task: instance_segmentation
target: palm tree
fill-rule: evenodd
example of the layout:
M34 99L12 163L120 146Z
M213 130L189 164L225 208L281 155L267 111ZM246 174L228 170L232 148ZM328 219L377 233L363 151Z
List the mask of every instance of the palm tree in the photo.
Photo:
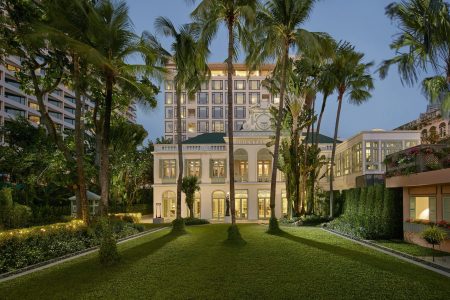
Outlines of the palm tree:
M344 96L347 96L350 103L359 105L371 97L370 91L373 89L373 79L369 72L369 69L374 63L363 63L364 54L355 51L354 47L347 43L340 43L337 47L335 56L330 70L334 77L334 81L336 84L336 90L338 94L338 104L335 127L330 170L330 217L333 217L333 192L334 166L336 147L342 103Z
M238 34L243 42L246 32L245 28L251 25L254 20L256 8L257 0L202 0L192 14L193 17L200 26L202 30L202 38L208 45L217 32L220 24L224 24L228 31L228 56L226 61L227 65L228 88L227 92L228 108L228 155L229 175L230 203L232 224L231 227L233 230L228 232L239 232L236 225L235 206L235 191L234 168L234 152L233 129L233 61L236 56L237 42L235 38ZM240 237L236 235L229 234L229 239L235 236Z
M199 182L197 177L195 176L186 176L183 178L182 185L182 190L185 194L186 198L185 199L187 204L189 208L190 218L194 218L194 208L195 192L200 190Z
M268 0L263 7L261 7L257 15L257 27L253 35L255 39L252 43L249 43L249 54L247 61L254 67L269 59L276 58L276 67L280 73L280 96L278 112L278 116L276 120L275 141L273 155L273 163L271 181L270 203L271 213L269 232L277 231L279 227L275 214L275 202L276 178L279 149L281 130L281 124L283 119L284 105L287 77L287 72L289 61L289 50L294 49L300 52L309 49L319 49L319 41L327 35L320 33L313 33L299 27L308 19L315 0Z
M421 71L427 72L428 68L432 68L436 75L424 79L422 83L422 87L425 93L432 102L438 100L442 105L445 110L450 110L450 5L447 1L441 0L408 0L397 3L392 3L386 7L386 14L389 18L397 23L401 31L390 46L396 52L396 56L388 60L384 61L379 70L381 78L386 78L390 65L397 65L402 82L410 86L417 82Z
M171 21L166 18L158 17L155 21L155 26L156 30L166 36L174 38L171 47L172 55L171 57L176 67L176 73L174 77L174 82L176 95L177 105L176 109L177 113L177 133L178 155L177 203L176 216L178 224L174 223L174 228L180 226L179 230L184 226L181 214L181 197L183 177L183 162L182 139L181 132L182 128L181 123L182 119L181 112L181 101L182 91L186 91L190 99L200 89L201 83L208 79L209 71L206 60L208 55L207 49L204 45L198 38L198 27L194 24L188 24L181 26L178 31Z
M103 215L107 213L109 194L109 156L111 119L114 103L114 94L124 93L132 96L141 103L154 107L156 103L155 96L156 92L155 88L148 80L148 76L157 76L162 70L159 66L163 61L164 55L160 52L159 45L152 39L145 35L139 37L133 31L131 21L128 14L128 8L125 1L102 0L95 3L86 18L89 26L88 33L89 43L80 45L78 49L85 58L96 68L100 81L103 85L104 99L97 99L94 111L94 121L96 125L96 134L101 135L100 152L100 180L102 204L101 209ZM135 54L142 55L146 65L134 65L126 63L126 59Z

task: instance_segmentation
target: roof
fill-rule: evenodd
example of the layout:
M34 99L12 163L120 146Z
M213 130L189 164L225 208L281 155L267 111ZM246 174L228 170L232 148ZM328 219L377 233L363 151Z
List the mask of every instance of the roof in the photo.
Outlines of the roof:
M189 139L183 142L183 144L225 144L225 139L224 141L225 133L205 133L200 135L199 135Z
M318 143L321 144L332 144L333 142L333 138L329 137L319 133L318 136ZM310 135L308 135L307 140L308 143L311 143L311 140L312 136ZM343 141L337 140L337 143L341 143ZM305 132L304 134L303 132L303 136L306 136ZM314 135L314 141L316 138ZM313 134L315 135L315 133Z

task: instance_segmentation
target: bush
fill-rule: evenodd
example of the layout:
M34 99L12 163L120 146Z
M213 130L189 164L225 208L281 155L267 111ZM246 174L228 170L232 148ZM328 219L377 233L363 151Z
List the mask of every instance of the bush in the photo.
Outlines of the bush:
M12 193L12 189L10 188L4 188L0 189L0 207L9 207L13 205Z
M185 231L185 226L184 219L180 218L182 219L174 219L172 222L172 233L184 233Z
M131 223L140 223L142 219L142 214L140 213L117 213L113 215L113 216L123 221Z
M346 234L365 239L380 239L399 238L402 234L402 194L400 189L388 189L381 185L376 185L363 188L358 188L346 191L344 194L345 198L345 208L342 216L329 223L328 227Z
M105 218L100 221L101 235L101 239L99 253L99 258L102 265L108 266L116 264L120 258L117 249L117 244L116 239L113 233L113 226L109 219Z
M30 221L32 213L30 208L27 206L15 203L11 206L5 206L1 208L1 222L4 228L9 229L21 228L29 226Z
M66 218L71 215L70 205L60 206L52 206L48 205L40 206L36 205L31 207L32 211L32 216L30 222L33 225L43 225L61 222L65 221Z
M446 237L446 233L441 229L435 226L430 226L422 232L421 237L434 247L435 245L439 245L444 241Z
M210 223L209 221L205 219L193 218L184 218L184 222L186 226L197 225L211 224Z
M8 272L41 262L96 246L103 242L104 253L111 253L109 247L110 240L104 240L103 229L100 220L95 220L89 228L81 220L74 220L67 223L58 223L50 225L11 230L0 232L0 273ZM118 239L135 234L144 230L143 225L127 223L119 220L109 220L113 239Z

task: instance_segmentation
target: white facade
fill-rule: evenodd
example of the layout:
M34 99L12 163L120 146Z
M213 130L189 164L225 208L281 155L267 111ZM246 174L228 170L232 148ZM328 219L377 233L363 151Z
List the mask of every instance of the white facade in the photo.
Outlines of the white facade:
M204 133L215 132L226 132L227 128L227 113L228 109L227 94L227 77L226 64L217 63L213 63L208 65L211 71L211 77L209 81L202 84L201 90L197 92L193 99L187 99L186 93L182 93L181 97L182 133L182 141ZM273 65L264 65L259 70L250 72L246 70L246 66L241 64L234 64L233 87L233 111L234 122L233 127L235 131L239 131L249 116L249 111L251 107L258 104L263 101L274 103L278 103L278 98L274 97L261 85L261 81L265 79L273 69ZM171 72L165 82L164 89L165 108L164 112L165 116L165 138L170 139L175 142L177 137L176 130L176 98L173 81L172 79L176 71L174 64L167 66Z
M370 131L365 131L361 132L338 145L336 149L336 154L334 174L334 184L333 188L336 190L344 190L356 187L358 181L363 181L359 184L364 185L364 180L384 180L385 166L383 162L386 155L418 145L421 141L421 136L420 131L414 130L397 130L391 131L374 130Z
M270 218L270 209L269 205L272 162L271 148L267 148L266 144L275 133L264 130L270 121L268 111L269 103L263 104L250 108L250 115L247 122L243 124L243 130L234 132L235 175L236 203L237 218L241 220L263 220ZM223 219L225 210L225 199L229 189L228 154L228 140L224 133L207 133L188 140L183 145L184 175L194 175L200 178L200 190L197 194L197 203L194 207L194 216L206 219L219 221ZM154 153L154 183L153 187L154 203L154 216L172 220L175 216L176 199L177 159L177 145L169 144L156 144ZM278 171L277 177L275 215L280 218L287 209L287 202L285 198L285 185L283 172ZM329 157L331 143L319 144L325 155ZM186 217L190 214L182 194L182 216Z

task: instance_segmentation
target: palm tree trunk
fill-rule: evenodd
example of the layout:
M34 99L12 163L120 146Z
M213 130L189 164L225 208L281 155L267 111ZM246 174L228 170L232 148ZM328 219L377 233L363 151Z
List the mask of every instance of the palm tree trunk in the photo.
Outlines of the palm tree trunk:
M279 153L279 148L281 133L281 127L283 118L284 100L286 84L286 73L287 63L289 51L289 44L286 42L284 46L285 47L282 60L281 80L280 91L280 97L279 101L278 114L276 122L275 143L274 145L273 160L271 179L270 197L271 219L276 221L275 210L275 204L276 182L277 169Z
M182 140L182 136L181 132L182 128L181 123L181 92L177 86L176 92L177 106L176 105L177 117L177 135L178 157L178 171L177 186L177 190L176 197L177 195L176 212L176 218L181 221L181 202L182 204L181 197L182 188L183 170L183 161Z
M84 103L81 98L80 85L80 70L79 59L77 55L73 55L74 69L75 95L76 106L75 109L75 143L76 161L77 181L77 186L79 193L77 193L79 198L77 202L77 206L79 205L77 213L78 217L82 219L87 225L89 222L89 212L86 183L84 163L84 158L85 154L84 147L84 124L83 115Z
M110 135L110 131L112 108L113 80L111 76L108 75L106 77L106 93L104 111L104 117L103 121L101 150L100 171L101 200L101 214L106 216L108 212L109 194L109 153Z
M321 110L319 116L317 124L316 134L316 138L315 141L317 145L318 143L318 139L320 132L321 125L324 112L326 105L326 103L328 95L326 94L324 94L323 97L323 101L321 106Z
M307 209L306 214L311 215L314 211L314 201L315 179L315 169L311 168L309 168L309 172L308 176L309 178L309 182L307 194ZM311 125L311 146L316 145L316 134L314 130L314 127L315 121L313 121ZM316 98L314 96L312 104L312 113L311 117L314 119L315 115L315 102ZM315 162L316 161L311 161L311 166L315 166ZM312 157L313 160L317 159L315 158L317 157ZM318 147L318 143L317 141L317 145Z
M338 98L338 107L337 111L335 127L333 143L331 160L330 171L330 218L332 218L334 214L333 212L334 198L333 188L334 172L334 164L335 160L336 148L338 132L342 103L343 93L340 92Z
M301 171L300 166L298 160L299 155L298 151L299 145L299 138L298 121L298 117L294 117L293 126L293 133L294 131L293 140L294 154L293 159L294 157L293 164L293 169L292 167L294 178L294 182L295 192L294 194L295 198L295 202L298 204L300 201L300 193L299 195L300 187L300 175ZM297 212L297 215L301 212L297 209L296 214Z
M229 175L230 205L232 226L236 224L235 203L235 195L234 162L234 151L233 128L233 84L232 77L234 69L233 68L234 44L234 36L233 32L234 22L234 16L228 20L228 52L227 65L228 89L227 93L228 107L228 117L227 115L228 123L228 155Z

